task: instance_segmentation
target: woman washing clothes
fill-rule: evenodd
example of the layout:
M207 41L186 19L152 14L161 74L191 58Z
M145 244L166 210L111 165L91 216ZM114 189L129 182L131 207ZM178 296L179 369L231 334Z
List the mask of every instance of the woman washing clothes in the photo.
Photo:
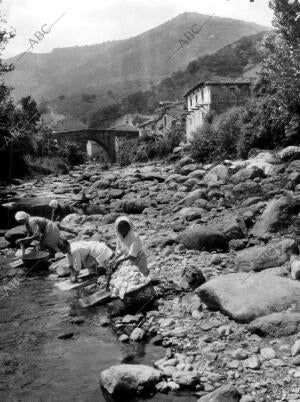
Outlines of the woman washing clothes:
M147 265L147 258L143 248L142 242L138 234L134 230L133 224L131 220L126 216L122 216L117 219L115 224L115 228L117 237L117 241L116 252L117 257L115 260L115 271L123 262L128 261L129 265L130 264L137 266L143 275L148 276L149 273Z
M25 225L28 235L28 236L22 239L17 240L16 244L21 245L28 245L34 240L38 240L40 250L45 250L49 251L53 255L57 251L59 251L60 233L58 228L55 223L45 218L31 216L27 213L23 211L18 211L15 216L15 220L21 225Z
M115 257L110 264L110 268L107 274L107 290L116 286L116 283L119 283L118 288L120 285L120 278L123 278L126 273L132 271L139 273L136 277L140 276L144 278L149 274L147 263L147 258L143 248L142 242L138 234L134 230L132 221L127 216L122 216L117 219L115 223L115 227L117 239L116 246Z

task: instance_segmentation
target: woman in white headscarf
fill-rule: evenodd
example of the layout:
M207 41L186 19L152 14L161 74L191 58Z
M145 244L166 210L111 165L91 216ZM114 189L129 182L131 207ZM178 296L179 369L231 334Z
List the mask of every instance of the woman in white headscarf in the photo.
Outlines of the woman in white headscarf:
M126 216L122 216L117 219L115 223L115 227L117 238L117 245L116 250L117 258L115 261L115 271L119 266L119 265L126 261L131 264L137 266L142 274L146 276L149 274L147 263L147 258L143 248L142 242L140 237L134 230L133 224L131 220Z
M53 200L51 200L49 204L50 208L52 208L51 219L54 222L59 222L66 216L72 213L78 212L72 207L74 206L60 203L55 199Z
M30 244L34 240L38 240L40 245L40 250L49 250L52 254L59 250L60 233L58 228L55 223L45 218L39 217L32 217L27 213L23 211L18 211L15 216L15 220L21 225L25 225L28 234L27 238L19 239L16 244Z

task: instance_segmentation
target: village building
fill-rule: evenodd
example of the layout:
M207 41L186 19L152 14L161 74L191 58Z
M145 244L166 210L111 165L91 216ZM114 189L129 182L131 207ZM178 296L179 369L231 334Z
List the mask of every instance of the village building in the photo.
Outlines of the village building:
M210 112L214 112L217 114L223 113L225 110L235 106L240 106L246 103L251 94L251 81L247 80L224 78L218 77L216 78L200 82L186 92L184 96L186 101L187 112L186 123L186 137L189 142L193 138L193 134L202 126L206 115Z
M176 127L180 127L186 114L184 101L165 101L159 103L159 107L155 111L155 115L143 123L139 125L140 137L145 136L161 134L163 135L170 131Z

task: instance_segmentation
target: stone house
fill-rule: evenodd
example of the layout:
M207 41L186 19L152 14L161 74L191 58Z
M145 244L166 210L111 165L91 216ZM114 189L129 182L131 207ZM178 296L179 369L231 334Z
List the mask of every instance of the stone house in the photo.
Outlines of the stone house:
M193 133L202 126L206 115L210 112L214 112L217 114L223 113L227 109L245 104L251 95L251 81L247 80L217 77L213 79L199 82L199 83L187 91L184 96L186 101L187 112L186 125L186 137L189 142L193 137Z

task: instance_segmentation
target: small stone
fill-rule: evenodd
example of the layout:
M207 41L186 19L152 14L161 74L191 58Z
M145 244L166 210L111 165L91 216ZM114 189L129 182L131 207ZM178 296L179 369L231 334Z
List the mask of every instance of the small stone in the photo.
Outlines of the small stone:
M128 335L124 334L122 334L121 336L120 334L119 340L120 342L125 343L129 341L129 339Z
M134 329L130 336L130 339L133 341L137 341L137 342L142 340L145 336L145 332L142 328L138 328L138 327Z
M257 356L255 355L254 355L250 357L243 362L244 366L244 367L249 368L255 370L256 370L260 368L260 362Z
M72 332L69 332L61 334L58 336L58 339L65 339L63 340L71 339L74 335L74 333Z
M71 323L74 324L79 325L85 322L85 318L81 316L77 316L79 317L75 317L70 320Z
M297 340L294 344L291 349L292 356L296 356L296 355L300 354L300 339L298 340Z
M291 363L295 366L300 366L300 355L298 355L294 357L291 361Z
M261 358L264 360L270 360L275 358L276 356L276 354L273 348L262 348L260 352Z

